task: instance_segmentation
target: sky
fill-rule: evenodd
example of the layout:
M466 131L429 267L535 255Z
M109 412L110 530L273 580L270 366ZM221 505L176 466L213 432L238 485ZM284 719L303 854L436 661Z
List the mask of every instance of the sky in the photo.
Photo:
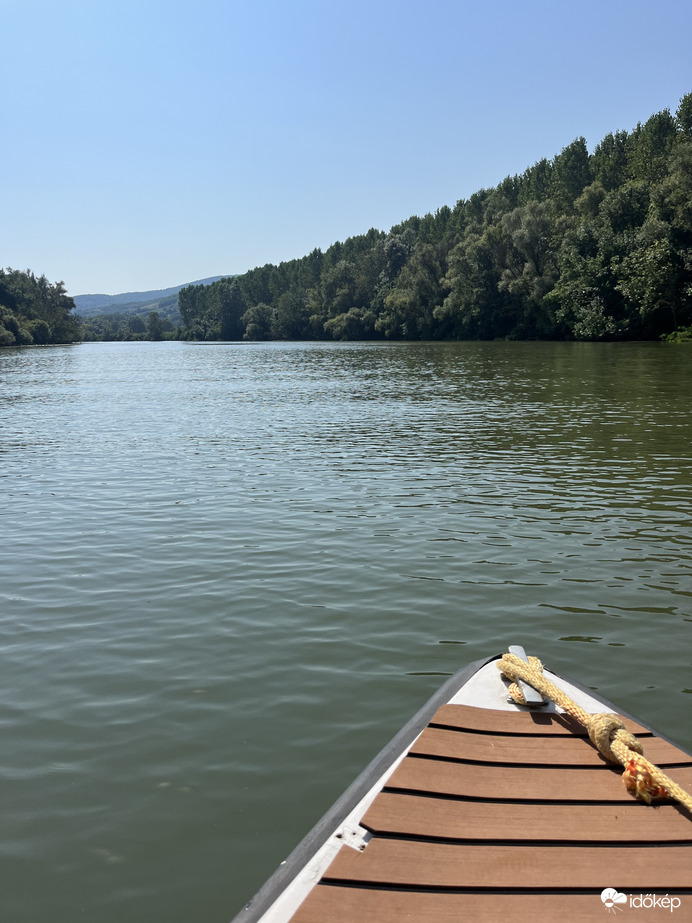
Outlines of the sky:
M29 270L65 284L69 295L148 291L291 259L374 228L385 230L415 214L422 216L522 171L543 157L552 158L577 137L585 136L590 150L610 131L631 129L657 111L676 109L681 97L692 90L692 4L687 0L581 0L474 0L320 0L0 0L0 116L0 266Z

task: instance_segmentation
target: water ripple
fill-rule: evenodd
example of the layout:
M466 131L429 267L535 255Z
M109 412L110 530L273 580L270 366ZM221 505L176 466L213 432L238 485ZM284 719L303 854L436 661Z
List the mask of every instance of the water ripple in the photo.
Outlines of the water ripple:
M229 918L383 743L457 666L517 642L691 746L689 683L692 610L691 373L686 351L659 344L158 344L134 343L0 352L0 512L5 540L0 551L0 651L2 658L0 781L8 804L0 846L10 885L3 892L8 920L178 921Z

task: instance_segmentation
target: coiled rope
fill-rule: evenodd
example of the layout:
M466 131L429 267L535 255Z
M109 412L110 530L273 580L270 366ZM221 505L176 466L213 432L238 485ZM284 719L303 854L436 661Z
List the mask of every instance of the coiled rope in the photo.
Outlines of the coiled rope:
M509 693L518 704L525 704L523 693L516 682L520 680L526 682L573 717L586 728L591 741L609 762L620 764L624 767L623 780L628 791L649 804L653 798L673 798L692 812L692 797L659 768L644 757L642 743L625 728L619 716L610 713L590 714L583 709L543 674L543 667L539 659L531 656L527 663L514 654L506 653L497 663L498 668L511 682Z

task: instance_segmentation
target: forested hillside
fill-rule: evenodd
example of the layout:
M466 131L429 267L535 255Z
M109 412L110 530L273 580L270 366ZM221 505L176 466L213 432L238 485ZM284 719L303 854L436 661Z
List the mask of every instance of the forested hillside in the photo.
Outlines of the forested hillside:
M218 275L184 285L179 285L165 289L126 293L115 295L79 295L74 298L84 340L89 341L99 340L176 339L180 337L180 316L178 308L178 291L190 285L209 284L223 278Z
M584 138L577 139L551 160L544 159L522 173L422 218L412 217L386 233L374 230L289 262L257 268L233 279L184 288L178 296L185 337L199 339L396 339L487 338L616 340L657 338L692 324L692 92L682 99L675 115L664 109L630 131L607 134L590 155Z
M44 275L38 278L30 271L0 270L0 346L41 345L75 342L81 338L79 323L72 313L75 307L73 299L67 295L62 282L50 284Z

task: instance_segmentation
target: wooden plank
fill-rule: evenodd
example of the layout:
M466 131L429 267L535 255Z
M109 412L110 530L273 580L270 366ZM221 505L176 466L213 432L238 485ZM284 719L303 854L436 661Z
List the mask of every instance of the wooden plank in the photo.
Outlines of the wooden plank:
M442 705L431 719L430 724L475 731L486 731L505 734L567 735L588 736L586 729L578 722L568 715L551 712L529 711L516 712L481 708L463 705ZM652 736L652 732L630 719L622 717L622 721L626 728L637 735Z
M634 889L638 891L664 893L691 886L692 846L625 847L595 846L588 847L564 846L467 845L373 838L363 852L343 847L323 876L323 881L351 882L421 888L476 888L533 889L537 888L594 889L615 886L621 890Z
M537 765L596 766L607 762L589 740L582 737L560 736L549 738L530 736L481 734L459 730L427 727L411 748L411 753L444 758L473 761ZM649 760L661 766L683 763L692 766L692 757L657 736L643 740L645 754Z
M632 797L625 789L620 768L603 765L592 768L559 769L448 762L443 760L427 759L410 756L405 758L387 782L387 789L402 789L414 792L441 794L467 798L518 801L601 801L632 802ZM687 791L692 790L692 767L670 769L668 775Z
M534 923L563 920L573 923L591 923L608 920L609 915L600 897L601 888L590 894L463 893L415 892L332 886L317 886L292 918L292 923L348 923L360 920L381 923L400 923L405 920L421 923L462 923L467 920L476 923L497 923L502 920L509 920L513 923ZM642 911L623 906L635 917L654 923L672 918L670 906ZM679 899L681 903L672 919L687 920L692 910L692 895L682 895Z
M596 920L607 919L607 913L599 893L587 894L455 894L390 891L325 886L316 888L294 917L292 923L324 923L328 920L334 923L351 923L355 920L376 920L380 923L399 923L403 920L414 920L418 923L459 923L463 921L478 921L482 923L496 923L500 920L511 919L513 923L537 923L550 920L567 920L571 923L592 923ZM646 910L646 921L670 920L670 907ZM679 911L692 906L692 896L686 895L680 898L681 904Z
M692 842L692 817L683 809L671 804L663 804L653 807L633 801L627 804L613 805L492 803L457 801L396 793L382 792L361 820L364 827L377 834L435 837L463 840L533 840L567 842ZM689 882L692 886L692 869Z

